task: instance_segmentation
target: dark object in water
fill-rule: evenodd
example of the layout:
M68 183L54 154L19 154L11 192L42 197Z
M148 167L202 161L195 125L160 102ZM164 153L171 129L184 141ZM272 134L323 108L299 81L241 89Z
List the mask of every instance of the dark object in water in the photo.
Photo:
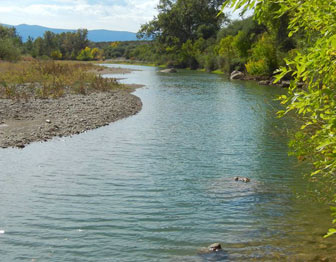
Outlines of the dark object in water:
M219 243L215 243L213 244L208 247L209 251L216 252L222 249L221 244Z
M235 177L234 180L236 181L240 181L246 183L247 183L251 181L249 178L243 177Z

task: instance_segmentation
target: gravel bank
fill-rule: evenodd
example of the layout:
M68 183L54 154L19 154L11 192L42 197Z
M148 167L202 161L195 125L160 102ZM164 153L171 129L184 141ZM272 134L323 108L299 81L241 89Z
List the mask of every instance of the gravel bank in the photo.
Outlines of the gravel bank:
M6 99L0 99L0 148L16 147L21 148L32 142L42 141L46 141L56 136L61 137L77 134L106 125L118 120L138 113L142 107L142 103L139 98L131 94L134 89L128 88L122 89L109 92L104 92L94 93L87 95L67 95L59 99L38 100L40 99L20 102Z

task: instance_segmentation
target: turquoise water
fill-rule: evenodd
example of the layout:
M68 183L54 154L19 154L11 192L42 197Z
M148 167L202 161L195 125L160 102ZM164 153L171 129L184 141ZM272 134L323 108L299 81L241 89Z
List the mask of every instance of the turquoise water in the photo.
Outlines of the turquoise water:
M306 186L302 179L303 167L287 156L287 139L285 130L290 124L284 120L275 119L274 114L278 106L273 99L284 90L249 83L228 81L222 76L186 71L170 75L157 73L156 68L136 66L124 66L142 70L117 77L127 77L124 83L134 83L147 85L134 93L143 100L143 110L135 116L119 121L108 126L69 138L58 138L46 143L34 143L22 150L12 149L0 150L0 261L51 261L55 262L146 261L292 261L306 261L317 254L332 257L335 253L333 240L323 241L321 237L328 227L330 218L327 208L315 202L297 199ZM223 252L205 255L202 249L215 242L222 242ZM238 183L232 179L236 176L251 177L251 184Z

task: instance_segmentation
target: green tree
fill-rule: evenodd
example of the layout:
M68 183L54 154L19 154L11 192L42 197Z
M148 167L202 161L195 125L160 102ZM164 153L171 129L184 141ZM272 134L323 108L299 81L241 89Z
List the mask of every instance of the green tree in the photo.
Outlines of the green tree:
M229 35L221 40L219 46L220 47L219 52L220 55L224 56L225 60L225 66L224 71L225 71L230 74L231 73L231 69L232 61L236 56L236 50L233 43L235 38L233 36Z
M209 38L216 34L225 18L224 14L217 16L219 10L222 3L220 0L179 0L175 1L161 0L158 6L159 15L148 23L142 26L138 34L140 38L146 37L153 38L168 45L176 44L180 47L188 40L195 41L198 37ZM173 40L178 38L178 43Z
M77 60L84 61L89 61L94 59L94 56L92 55L91 48L87 47L84 49L82 49L77 57Z
M218 31L226 18L224 14L218 15L222 2L219 0L178 0L174 1L166 0L160 0L158 7L159 13L153 20L142 26L138 34L138 38L145 38L154 39L161 55L164 54L172 64L179 64L179 66L187 66L193 68L198 67L197 54L194 49L194 43L199 39L207 40L211 38L215 38Z
M9 27L1 26L0 24L0 60L15 61L19 60L20 58L22 46L22 42L20 37L16 34L16 29L13 27Z

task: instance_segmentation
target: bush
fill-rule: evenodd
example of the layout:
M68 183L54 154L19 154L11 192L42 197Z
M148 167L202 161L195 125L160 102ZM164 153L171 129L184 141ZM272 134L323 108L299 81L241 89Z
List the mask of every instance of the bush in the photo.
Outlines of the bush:
M62 58L62 53L58 50L54 50L56 51L52 51L51 54L51 58L55 60L61 60Z
M275 48L275 43L270 35L264 33L256 44L254 44L251 50L251 58L247 64L246 68L249 73L253 75L268 76L272 75L274 71L278 68L277 53L276 46Z
M214 71L216 68L217 70L217 58L215 56L211 55L207 55L205 58L205 66L204 64L205 69L209 72Z
M257 61L250 61L245 65L247 70L248 74L255 76L267 76L269 73L269 68L267 64L264 59L261 59Z
M15 44L12 39L8 38L4 38L6 39L0 39L0 60L11 61L17 61L20 59L21 51Z
M93 60L94 57L91 51L91 48L87 47L86 48L81 50L81 51L77 57L77 60L84 61L88 61Z
M33 99L38 98L42 99L49 98L58 98L66 94L87 94L93 92L107 92L121 87L116 79L108 78L104 78L96 75L94 71L100 69L92 64L86 63L81 63L46 61L34 61L32 62L8 63L1 63L0 74L0 98L21 100L19 99Z

